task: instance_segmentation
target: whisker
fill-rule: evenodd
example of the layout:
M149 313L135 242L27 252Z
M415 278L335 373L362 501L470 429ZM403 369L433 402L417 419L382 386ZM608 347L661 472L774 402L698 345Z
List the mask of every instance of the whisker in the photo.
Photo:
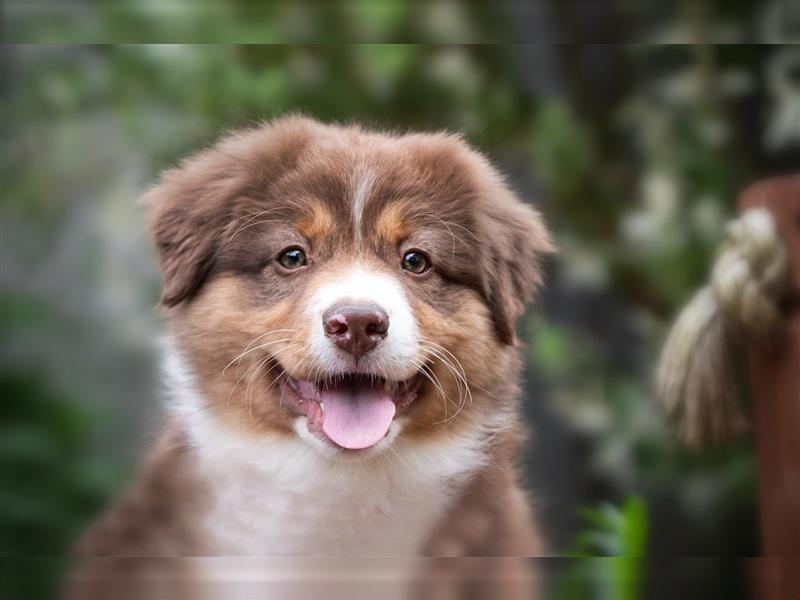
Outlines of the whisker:
M269 362L269 356L268 356L258 362L256 368L253 372L249 379L248 385L245 392L245 403L248 409L249 417L252 422L253 418L252 403L250 396L251 387L260 369Z
M448 222L452 225L457 227L461 229L471 236L475 241L479 243L481 242L480 238L476 235L469 229L464 226L454 222Z
M420 373L427 379L429 380L436 390L439 395L442 399L444 408L445 420L441 422L446 422L448 413L447 404L450 402L457 406L459 405L451 400L444 390L438 378L432 370L426 365L412 360L412 364L419 369Z
M460 397L464 392L464 390L459 374L455 370L446 357L436 350L432 348L426 347L422 347L440 361L451 374L458 388L459 393Z
M459 390L459 401L456 413L443 421L446 422L454 418L460 413L467 401L473 402L472 393L461 363L450 351L436 343L428 340L421 340L420 345L427 351L440 360L445 367L451 374ZM452 364L447 355L451 356L458 364L458 369Z
M238 359L255 343L266 336L274 333L287 332L294 332L297 330L291 329L276 329L261 334L250 341L245 348L243 353L241 354L223 368L223 375L233 362L234 362ZM237 377L238 375L238 364L237 366Z
M420 216L424 217L428 217L442 223L447 228L449 233L456 239L464 245L471 249L471 245L459 236L455 236L452 232L451 226L456 227L462 230L470 236L477 242L480 243L480 239L468 228L458 223L451 221L447 221L431 213L421 213Z
M266 223L275 222L279 222L281 223L286 221L280 219L264 219L266 220L261 220L244 225L239 228L236 233L238 233L248 228L262 224ZM227 244L230 244L230 238Z
M455 257L456 245L457 238L456 237L448 223L443 219L435 215L431 214L424 215L435 219L443 224L446 228L452 239L452 249L451 254L453 258ZM458 241L464 242L459 237Z
M275 368L279 368L282 373L286 372L284 368L282 367L281 363L272 356L271 358L275 363L269 370L264 373L264 377L268 376ZM270 390L275 384L278 380L281 373L279 373L269 384L265 390L266 391Z
M268 347L277 343L291 341L292 338L282 338L284 339L275 340L265 343L244 351L228 363L223 369L223 375L227 370L228 368L236 362L241 360L244 356L252 352Z
M236 381L232 387L226 402L226 406L229 406L230 400L234 392L238 386L241 381L246 377L254 365L251 365ZM259 361L254 364L259 364Z
M268 331L258 336L251 341L245 348L246 350L251 346L257 341L268 335L275 333L286 332L296 332L296 329L285 328L283 329L277 329Z
M440 380L434 371L432 367L431 367L422 363L421 368L424 373L428 373L437 387L440 394L447 402L449 402L455 406L458 406L458 404L450 398L448 394L445 392L444 387Z
M453 221L446 221L448 224L459 228L465 232L473 238L476 242L480 243L481 241L479 237L476 234L466 227L460 224Z
M228 239L225 247L229 246L236 235L244 228L255 219L261 216L271 213L279 211L279 208L274 208L247 214L232 221L231 220L230 226L243 219L249 219L243 225L236 229ZM284 216L285 219L287 214L278 212L278 215Z
M453 366L446 357L434 349L430 348L424 348L429 352L435 356L445 367L449 371L455 382L458 389L459 397L460 403L464 397L465 390L460 377Z
M272 371L275 367L280 365L280 363L276 358L276 354L289 348L295 346L300 345L300 341L295 343L287 345L280 349L274 354L269 354L264 360L260 361L258 366L251 377L245 395L245 401L249 408L252 416L252 403L250 399L250 389L259 371L271 360L275 360L276 364L269 368L266 374Z
M273 208L265 210L247 213L234 219L230 222L230 226L234 224L245 219L254 219L262 215L279 210L279 208Z
M249 391L256 373L271 360L275 359L275 354L269 354L263 358L259 359L249 366L247 370L239 377L232 387L225 405L229 407L230 400L233 394L243 379L245 379L252 370L257 369L250 378L250 381L245 396L245 402L247 403L249 399ZM286 349L300 344L300 342L295 342L297 343L287 345L282 349ZM273 366L267 371L266 375L275 367ZM276 361L277 365L281 364Z
M458 358L450 351L446 348L430 340L424 339L422 341L422 345L434 346L449 355L456 363L460 372L460 376L466 388L467 394L468 392L470 403L473 399L469 383L467 379L466 372Z

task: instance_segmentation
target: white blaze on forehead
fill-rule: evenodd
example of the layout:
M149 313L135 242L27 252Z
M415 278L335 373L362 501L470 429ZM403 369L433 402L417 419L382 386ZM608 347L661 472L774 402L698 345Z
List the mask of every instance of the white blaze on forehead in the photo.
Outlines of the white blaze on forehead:
M369 170L365 168L358 171L354 177L353 210L352 208L354 233L356 241L360 243L362 236L362 224L364 207L374 181L374 174Z
M306 308L306 312L311 321L312 338L310 344L315 357L328 371L348 370L347 357L324 335L322 317L327 310L336 304L348 302L367 302L376 304L387 314L389 321L387 336L375 348L362 358L364 368L392 379L405 379L412 376L418 370L413 364L419 352L419 329L406 295L401 285L394 277L374 272L362 266L358 266L342 273L336 280L323 285L312 295Z

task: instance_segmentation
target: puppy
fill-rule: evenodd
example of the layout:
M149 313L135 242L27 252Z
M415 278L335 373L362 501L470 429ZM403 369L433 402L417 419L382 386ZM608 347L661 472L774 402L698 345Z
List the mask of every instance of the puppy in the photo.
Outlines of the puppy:
M224 555L361 556L535 556L543 551L515 465L522 438L518 405L520 368L514 325L540 282L539 257L553 248L539 213L517 199L488 161L456 136L442 133L394 135L291 116L231 135L166 172L144 199L162 271L162 302L169 327L166 361L170 400L162 434L132 487L87 533L76 548L81 556L160 557Z

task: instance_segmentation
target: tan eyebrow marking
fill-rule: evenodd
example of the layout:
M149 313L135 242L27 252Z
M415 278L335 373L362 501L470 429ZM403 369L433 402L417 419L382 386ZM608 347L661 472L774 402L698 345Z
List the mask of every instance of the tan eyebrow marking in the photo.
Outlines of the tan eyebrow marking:
M297 229L304 237L311 238L319 238L324 236L332 230L333 226L333 217L329 210L320 202L316 201L311 204L309 213L300 218L297 223Z
M409 232L408 226L404 218L405 210L405 205L401 203L393 203L386 207L379 215L376 225L375 230L378 236L391 242L396 243L408 236Z

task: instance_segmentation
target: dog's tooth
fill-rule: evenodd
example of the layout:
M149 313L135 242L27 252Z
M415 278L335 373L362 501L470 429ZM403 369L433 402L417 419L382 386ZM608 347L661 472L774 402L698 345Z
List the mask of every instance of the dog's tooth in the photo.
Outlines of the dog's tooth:
M319 405L320 405L320 409L324 412L324 402L320 402Z
M392 383L387 380L385 381L384 382L384 390L388 393L392 393L393 389Z

